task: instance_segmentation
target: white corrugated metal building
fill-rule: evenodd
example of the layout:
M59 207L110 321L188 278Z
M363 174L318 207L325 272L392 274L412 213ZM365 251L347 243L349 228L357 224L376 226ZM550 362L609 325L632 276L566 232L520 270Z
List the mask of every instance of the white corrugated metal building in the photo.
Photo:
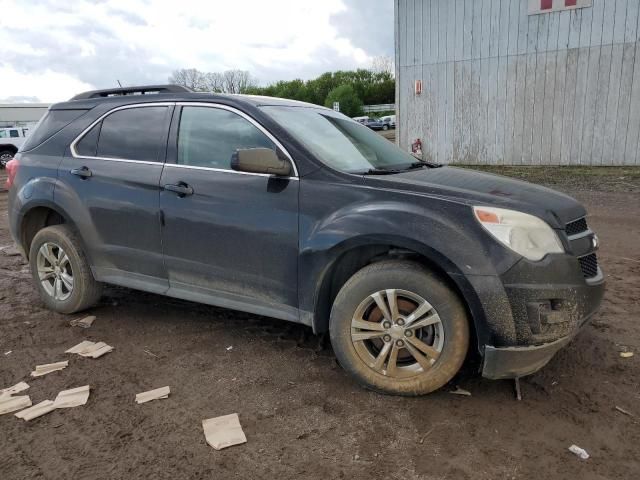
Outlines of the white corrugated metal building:
M398 119L398 143L407 150L416 139L421 140L425 158L444 163L551 165L640 165L639 137L640 131L640 0L395 0L396 100Z
M45 103L17 103L13 104L0 104L0 127L23 126L31 125L38 122L40 119L46 112L50 105Z

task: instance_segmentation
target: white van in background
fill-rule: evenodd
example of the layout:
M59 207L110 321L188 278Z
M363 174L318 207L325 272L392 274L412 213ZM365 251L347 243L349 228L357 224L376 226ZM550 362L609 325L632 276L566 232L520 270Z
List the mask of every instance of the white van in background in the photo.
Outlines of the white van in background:
M24 142L29 132L29 128L25 127L11 127L7 128L0 128L0 169L5 167L7 162L12 159Z

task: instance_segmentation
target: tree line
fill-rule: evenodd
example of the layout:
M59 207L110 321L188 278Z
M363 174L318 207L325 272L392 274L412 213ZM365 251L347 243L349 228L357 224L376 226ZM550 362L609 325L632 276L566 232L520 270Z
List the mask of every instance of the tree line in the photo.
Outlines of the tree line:
M240 93L278 97L302 101L324 106L332 107L334 102L340 102L340 111L349 116L361 115L363 105L387 104L395 102L395 83L392 61L386 57L375 59L371 68L348 71L327 72L312 80L301 80L279 81L267 86L259 86L257 81L248 71L238 70L229 70L221 73L205 72L194 69L177 70L169 77L169 82L186 86L196 91L226 93Z

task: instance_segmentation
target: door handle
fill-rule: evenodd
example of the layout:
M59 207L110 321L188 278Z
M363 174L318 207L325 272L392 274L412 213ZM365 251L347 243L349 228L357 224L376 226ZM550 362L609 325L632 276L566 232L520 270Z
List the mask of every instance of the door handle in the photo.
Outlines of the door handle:
M193 195L194 191L192 187L187 184L183 182L179 182L178 184L170 184L164 185L164 189L178 194L179 197L183 197Z
M84 179L88 178L92 176L92 172L88 167L84 166L80 168L75 168L70 171L71 174L78 176Z

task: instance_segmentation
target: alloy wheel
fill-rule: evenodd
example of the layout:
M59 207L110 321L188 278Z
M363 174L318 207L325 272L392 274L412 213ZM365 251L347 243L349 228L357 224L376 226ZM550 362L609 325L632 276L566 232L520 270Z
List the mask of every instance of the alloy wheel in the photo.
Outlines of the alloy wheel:
M362 301L356 310L351 323L351 341L360 359L376 372L388 377L406 378L418 375L432 368L441 354L445 340L444 328L440 317L432 305L418 294L406 290L388 289L375 292Z
M60 246L52 242L46 242L39 248L37 256L37 270L39 279L46 293L58 301L65 301L70 297L73 291L74 279L70 261L68 256Z

